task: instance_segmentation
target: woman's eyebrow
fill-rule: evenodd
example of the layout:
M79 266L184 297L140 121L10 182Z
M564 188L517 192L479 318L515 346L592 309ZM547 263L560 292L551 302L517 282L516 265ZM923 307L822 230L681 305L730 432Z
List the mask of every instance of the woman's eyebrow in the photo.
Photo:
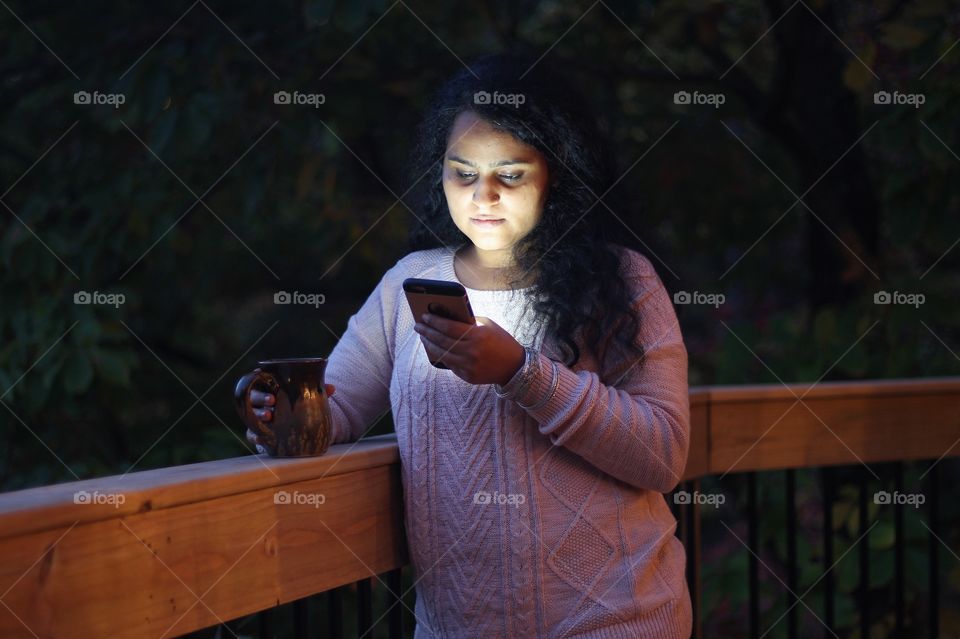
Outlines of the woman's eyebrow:
M508 160L501 160L488 165L492 168L509 165L522 164L532 164L529 161L521 159L512 159ZM472 168L476 168L477 164L452 154L447 156L447 160L463 164Z

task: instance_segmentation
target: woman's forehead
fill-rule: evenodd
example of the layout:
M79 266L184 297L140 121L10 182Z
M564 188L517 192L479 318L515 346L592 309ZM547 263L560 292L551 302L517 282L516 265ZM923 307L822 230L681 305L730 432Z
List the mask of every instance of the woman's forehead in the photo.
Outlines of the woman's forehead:
M451 159L455 158L485 165L513 161L533 162L538 154L534 148L518 140L509 133L498 128L472 112L463 112L457 116L448 139L447 157Z

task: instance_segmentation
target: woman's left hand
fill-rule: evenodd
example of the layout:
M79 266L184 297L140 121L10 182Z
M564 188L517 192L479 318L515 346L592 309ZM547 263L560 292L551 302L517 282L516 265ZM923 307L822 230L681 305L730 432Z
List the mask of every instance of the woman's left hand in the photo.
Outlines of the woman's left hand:
M440 361L459 377L471 384L506 384L523 364L525 356L525 348L506 331L492 320L486 317L476 316L477 325L472 325L427 313L426 318L415 324L415 330L420 334L430 360Z

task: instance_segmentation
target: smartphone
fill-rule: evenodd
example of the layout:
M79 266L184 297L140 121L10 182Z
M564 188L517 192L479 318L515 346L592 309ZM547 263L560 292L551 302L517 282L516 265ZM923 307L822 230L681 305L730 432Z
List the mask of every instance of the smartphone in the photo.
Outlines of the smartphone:
M423 314L428 313L457 321L475 325L476 321L465 288L457 282L438 280L414 278L407 278L402 282L405 295L416 322L420 322ZM431 360L431 364L437 368L446 369L450 368L441 362Z

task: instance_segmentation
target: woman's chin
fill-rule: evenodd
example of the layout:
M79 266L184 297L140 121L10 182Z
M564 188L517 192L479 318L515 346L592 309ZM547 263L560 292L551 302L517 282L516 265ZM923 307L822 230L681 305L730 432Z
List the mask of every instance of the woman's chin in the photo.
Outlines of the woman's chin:
M489 238L471 238L476 248L483 251L500 251L509 249L511 245L509 243L502 241L493 241Z

